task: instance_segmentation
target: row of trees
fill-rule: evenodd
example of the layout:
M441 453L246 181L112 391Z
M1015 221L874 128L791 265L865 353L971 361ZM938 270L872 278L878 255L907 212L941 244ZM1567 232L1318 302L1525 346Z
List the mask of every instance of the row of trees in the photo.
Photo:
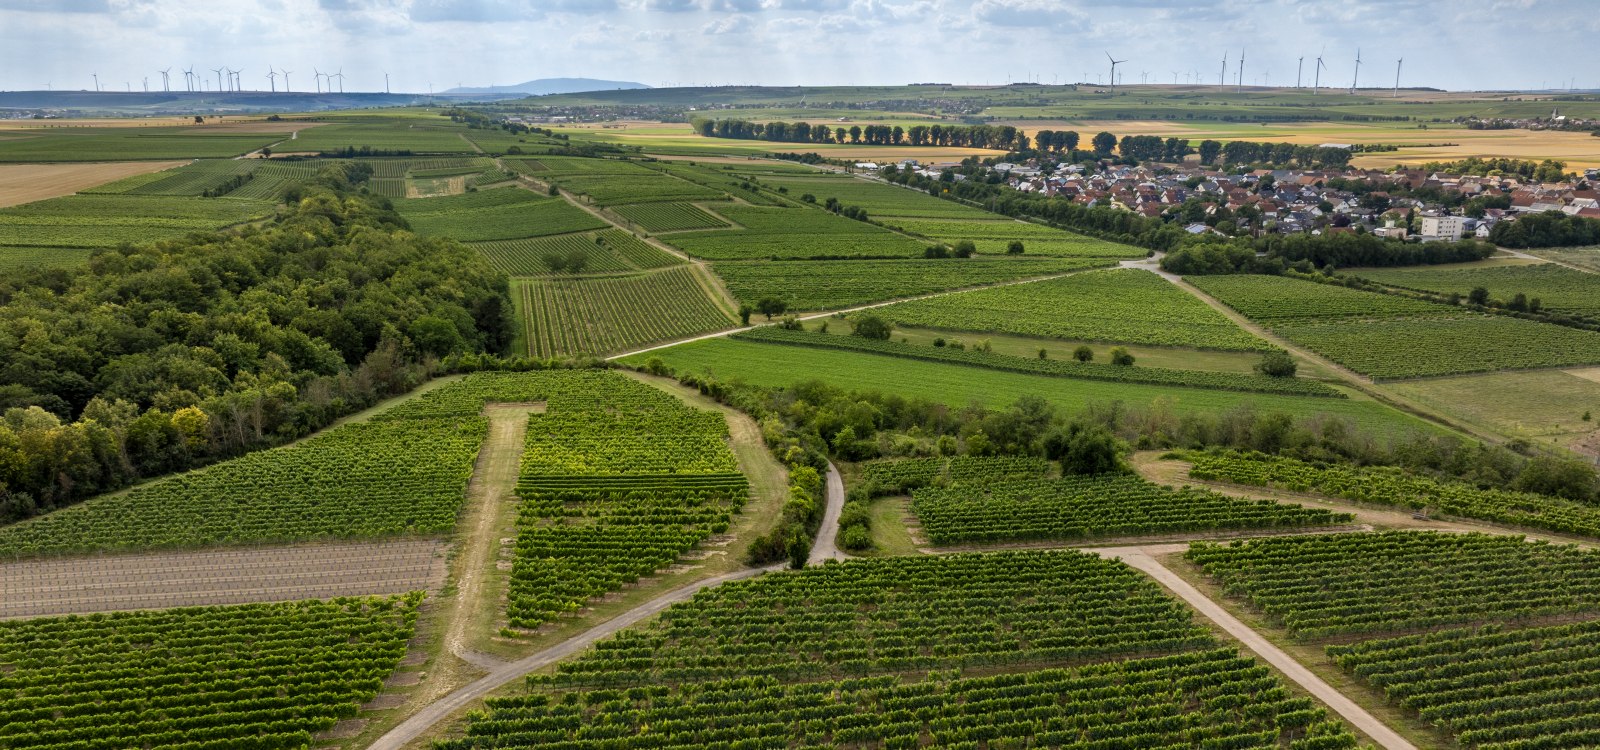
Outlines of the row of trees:
M1514 248L1564 247L1600 245L1600 220L1568 215L1560 211L1549 211L1523 216L1514 221L1501 221L1490 230L1490 240L1497 245Z
M965 147L1004 150L1025 150L1030 146L1028 137L1013 126L971 125L916 125L911 127L880 125L829 126L804 122L757 122L734 119L698 119L692 123L699 135L709 137L799 143L824 143L886 145Z
M344 414L415 386L427 373L427 361L452 354L504 350L513 329L506 281L479 254L453 241L419 239L383 199L356 194L351 187L367 174L358 165L325 168L315 185L290 192L289 205L273 223L228 234L207 234L96 253L82 269L18 272L0 282L0 517L16 519L159 474L184 469L308 434Z

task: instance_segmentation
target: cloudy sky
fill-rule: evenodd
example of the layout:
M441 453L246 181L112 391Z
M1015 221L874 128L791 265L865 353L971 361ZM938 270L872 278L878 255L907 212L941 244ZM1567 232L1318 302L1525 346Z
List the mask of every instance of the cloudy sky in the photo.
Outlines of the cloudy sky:
M654 86L716 84L896 84L912 82L999 83L1006 79L1068 82L1105 75L1105 49L1127 60L1123 83L1134 83L1147 71L1152 81L1186 81L1193 70L1214 84L1226 47L1232 80L1240 47L1247 49L1246 82L1293 85L1298 57L1307 56L1307 82L1315 55L1326 49L1327 79L1348 87L1358 45L1363 54L1363 83L1392 84L1396 57L1406 57L1404 83L1458 89L1557 87L1575 75L1579 88L1600 88L1600 13L1595 0L837 0L13 0L0 0L0 89L89 88L97 72L105 88L160 86L158 68L186 68L241 67L246 88L267 88L267 66L291 71L296 91L310 87L313 68L345 71L347 90L381 90L386 70L396 91L512 83L544 77L587 77L639 81Z

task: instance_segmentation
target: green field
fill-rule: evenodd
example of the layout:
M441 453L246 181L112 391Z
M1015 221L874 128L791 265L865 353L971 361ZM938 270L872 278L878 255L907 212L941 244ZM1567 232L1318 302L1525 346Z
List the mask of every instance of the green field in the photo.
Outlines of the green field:
M476 151L465 137L466 129L443 118L436 118L432 121L379 118L349 118L353 120L323 125L301 131L296 139L281 144L276 150L286 152L338 152L344 149L368 149L381 155L398 155L398 151L414 154L472 154Z
M529 356L544 357L582 353L601 354L732 327L737 321L712 298L693 268L679 267L628 276L548 280L520 279L513 284L513 300L518 317L522 344Z
M569 267L557 272L550 263L569 264L574 257L583 258L582 273L610 272L623 273L682 264L683 260L618 229L608 229L602 231L559 235L550 237L470 243L498 267L513 276L542 276L575 272Z
M906 360L858 353L716 339L681 345L623 359L635 367L657 357L680 373L708 373L720 379L739 379L755 385L781 387L816 379L847 389L876 390L963 407L975 403L1002 409L1025 395L1039 395L1068 410L1117 401L1142 408L1160 400L1178 413L1218 413L1248 405L1260 411L1281 411L1303 419L1321 415L1344 419L1382 439L1437 430L1419 419L1365 398L1334 399L1281 396L1187 389L1179 394L1170 387L1088 381L976 369L968 366Z
M688 232L670 235L670 242L691 255L712 260L884 258L920 258L929 243L889 231L869 223L845 218L817 208L797 207L791 208L737 205L719 206L718 213L742 227L737 231Z
M273 134L241 133L226 130L177 127L147 127L117 128L47 126L6 132L0 140L0 162L73 162L183 159L188 158L229 158L251 152L289 138L289 132Z
M893 305L882 309L879 313L897 324L960 331L1007 333L1065 339L1174 346L1237 351L1266 350L1272 348L1196 298L1154 274L1143 270L1111 270L1090 272L1034 283L966 292Z
M712 268L725 282L732 296L751 305L764 298L782 299L796 310L825 310L952 289L1076 271L1110 263L1096 259L1020 259L972 258L966 259L843 260L829 261L733 261L712 263Z
M617 214L647 231L657 232L728 227L727 222L690 203L644 203L633 205L619 206L614 210Z
M88 259L93 250L84 248L34 247L0 245L0 272L9 272L32 268L67 268L79 265Z
M1276 332L1364 375L1393 379L1600 363L1600 333L1504 316L1473 313L1462 308L1283 277L1238 275L1190 277L1191 283L1247 316L1265 323Z
M1508 302L1521 292L1529 300L1539 300L1544 308L1588 315L1600 314L1600 275L1573 270L1552 264L1539 264L1455 269L1447 267L1352 270L1347 273L1386 285L1406 289L1467 296L1474 288L1481 287L1487 289L1492 300Z
M418 233L427 236L441 236L464 241L491 241L555 235L608 228L605 222L561 199L538 195L528 190L510 187L436 198L422 198L397 202L396 207Z
M271 202L239 199L132 195L73 195L0 209L0 246L83 248L114 247L124 242L141 243L182 236L191 232L212 231L272 214L273 206Z

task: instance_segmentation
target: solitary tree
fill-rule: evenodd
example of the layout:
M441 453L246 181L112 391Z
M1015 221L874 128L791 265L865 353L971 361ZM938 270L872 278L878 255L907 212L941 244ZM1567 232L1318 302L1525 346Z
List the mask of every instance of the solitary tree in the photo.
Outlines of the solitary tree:
M1064 428L1046 437L1044 445L1047 458L1060 461L1064 475L1089 475L1116 472L1123 470L1121 456L1125 445L1103 425L1096 422L1072 422Z
M854 330L853 335L876 340L888 340L892 332L892 324L879 316L868 314L864 314L857 317L854 322Z
M1011 255L1020 255L1024 253L1025 249L1023 242L1020 240L1011 240L1007 246L1007 253Z
M782 314L788 309L787 304L784 300L772 297L767 297L758 301L756 308L757 311L766 316L767 320L771 321L773 316Z
M955 244L953 253L955 257L962 258L969 258L975 253L976 249L975 244L970 240L961 240Z
M1124 347L1116 347L1111 350L1110 355L1111 364L1125 366L1132 366L1135 360L1134 356Z
M750 325L750 316L754 311L749 304L741 304L738 312L741 321L741 325L748 326Z
M1255 367L1256 371L1265 376L1277 378L1291 378L1295 376L1297 371L1297 364L1287 352L1279 351L1267 352Z
M1094 356L1093 350L1088 345L1080 345L1073 351L1073 358L1080 362L1089 362L1093 360Z
M1489 301L1489 290L1484 287L1480 286L1472 289L1468 297L1468 301L1472 304L1482 306L1486 306Z

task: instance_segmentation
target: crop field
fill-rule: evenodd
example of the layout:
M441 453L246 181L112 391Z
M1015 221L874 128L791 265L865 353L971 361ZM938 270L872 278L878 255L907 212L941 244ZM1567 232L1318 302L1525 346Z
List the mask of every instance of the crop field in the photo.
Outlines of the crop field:
M251 152L289 138L289 128L280 133L243 133L224 129L196 128L125 128L41 127L41 128L7 132L7 137L0 140L0 162L101 162L143 160L167 160L196 158L229 158ZM313 133L323 128L316 128L306 132Z
M222 186L237 176L250 174L262 164L261 160L211 159L207 160L198 160L178 168L162 172L159 179L151 180L145 175L139 175L123 183L113 183L91 192L147 195L188 196L199 196Z
M1264 322L1280 334L1362 374L1378 378L1397 379L1501 370L1568 366L1600 363L1600 333L1509 317L1474 313L1463 309L1382 294L1279 277L1255 276L1211 276L1190 278L1195 285L1246 316Z
M369 121L340 122L327 124L301 132L296 139L282 144L274 151L337 153L344 149L367 150L383 153L409 152L413 154L474 154L474 147L461 135L467 131L442 120L425 124L401 120L376 119Z
M554 235L608 228L607 223L561 199L543 196L518 188L501 188L455 196L397 201L396 207L418 233L428 236L442 236L466 242L504 240Z
M738 231L714 231L673 234L669 242L692 255L713 260L885 258L920 258L927 246L926 242L907 237L868 223L845 218L820 209L729 205L718 209L721 215L743 227Z
M677 267L638 275L581 279L519 280L514 286L514 298L529 356L544 357L581 353L601 354L730 327L737 321L711 298L693 268Z
M68 195L78 192L91 190L97 186L121 180L157 174L162 170L181 165L181 162L153 162L145 161L77 164L14 164L0 165L0 207L15 205Z
M1234 596L1243 599L1301 640L1347 635L1380 634L1489 622L1512 622L1563 615L1600 614L1600 553L1571 546L1525 541L1519 537L1431 532L1383 532L1289 537L1193 545L1186 556Z
M1600 273L1600 246L1572 248L1550 248L1533 250L1529 253L1539 257L1596 273Z
M607 206L635 203L725 200L729 196L724 192L656 172L651 171L643 174L610 175L606 174L582 174L548 177L549 181L566 191L576 194L596 205ZM540 179L547 179L541 173Z
M39 559L0 563L0 619L108 611L220 605L404 593L437 589L444 579L445 551L441 542L429 539L397 539L381 541L119 555L88 558Z
M141 243L182 236L191 232L211 231L271 214L274 205L264 201L153 196L74 195L0 209L0 245L15 246L82 248L113 247L123 242Z
M1445 267L1358 270L1351 273L1375 282L1404 289L1459 294L1465 298L1474 288L1483 287L1489 291L1491 299L1507 302L1520 292L1530 300L1540 300L1544 308L1590 315L1600 314L1600 275L1576 271L1553 264L1533 265L1501 266L1455 270Z
M493 699L487 713L474 717L465 737L440 745L451 750L545 743L599 750L609 737L634 736L656 748L714 747L736 740L771 746L919 747L929 736L936 746L1078 746L1095 738L1138 737L1154 745L1203 743L1221 746L1272 745L1307 736L1327 748L1354 747L1355 737L1308 700L1292 697L1266 668L1217 642L1157 586L1117 562L1077 553L1032 552L859 560L725 584L670 608L652 625L625 631L546 676L530 678L530 692Z
M892 228L920 235L949 244L964 240L972 241L980 254L1002 254L1007 252L1010 241L1022 241L1025 254L1048 256L1074 256L1108 258L1131 258L1144 257L1148 251L1143 248L1103 240L1032 223L994 217L986 220L962 220L881 218L882 223Z
M754 261L713 262L712 268L736 299L752 305L767 297L784 300L792 310L826 310L971 286L981 286L1014 280L1067 273L1110 263L1096 259L1018 259L970 258L962 259L847 260L788 262Z
M1391 702L1415 712L1423 721L1445 730L1463 747L1494 748L1533 747L1580 747L1596 741L1595 723L1600 717L1600 675L1594 668L1600 620L1580 623L1523 629L1508 629L1495 624L1328 647L1329 656L1349 673L1383 692Z
M1065 339L1174 346L1236 351L1267 350L1271 347L1193 297L1150 272L1138 270L1113 270L1090 272L1034 283L965 292L930 299L909 301L881 309L881 315L901 325L964 331L983 331Z
M651 168L700 185L735 196L746 202L757 205L791 205L792 201L777 193L763 189L759 176L753 181L750 176L769 174L775 169L774 162L763 163L760 168L767 171L754 171L742 164L735 167L724 165L717 166L671 161L662 161L651 164ZM791 169L798 168L810 172L810 168L797 165L782 165Z
M1448 415L1457 420L1514 437L1533 438L1569 445L1593 433L1596 428L1592 415L1600 412L1600 370L1591 368L1571 370L1531 370L1410 380L1385 384L1384 388L1422 406ZM1591 421L1581 419L1584 412L1591 414Z
M0 622L0 654L7 700L0 707L0 740L7 748L136 747L296 748L312 746L313 736L356 714L359 706L374 697L405 654L414 631L421 594L407 596L216 607Z
M583 272L625 272L660 268L683 264L683 260L643 241L622 230L608 229L598 232L556 235L551 237L476 243L471 243L497 267L514 276L542 276L555 274L547 259L556 258L562 263L580 255L584 259Z
M874 494L902 494L916 488L927 487L936 483L947 484L960 482L977 484L1019 478L1042 478L1054 474L1054 465L1042 458L1014 456L959 456L946 458L885 459L861 463L863 485L872 488Z
M263 451L77 504L24 522L0 528L0 557L229 545L439 533L453 528L477 451L487 428L481 417L446 420L385 419L342 426L289 446ZM414 459L423 453L431 458L423 463Z
M529 418L516 493L521 499L518 534L509 595L510 623L531 629L580 608L590 598L615 590L666 567L713 534L725 532L750 491L728 445L728 427L721 413L689 407L673 396L619 375L607 374L602 378L588 378L603 402L569 408L559 404Z
M1217 413L1248 407L1260 412L1280 411L1302 421L1347 419L1352 427L1384 440L1416 433L1433 434L1439 431L1428 423L1366 398L1333 399L1193 389L1178 392L1170 387L1073 379L975 368L967 365L926 362L871 354L718 339L695 342L623 359L636 367L657 356L678 373L714 374L720 380L740 379L752 385L780 387L815 379L846 389L887 391L909 398L922 398L960 409L974 403L1004 409L1024 395L1039 396L1068 411L1119 400L1129 407L1148 407L1159 401L1162 409L1176 414Z
M1003 481L957 482L949 486L913 490L911 506L928 540L936 545L1001 543L1021 541L1143 536L1181 532L1326 526L1352 521L1351 515L1263 500L1247 500L1191 488L1168 489L1130 475L1097 476Z
M645 203L617 207L614 212L648 232L658 232L697 229L722 228L730 226L727 222L690 203Z
M843 204L863 208L871 217L897 224L901 218L935 218L985 220L997 218L994 214L958 203L937 198L921 191L848 176L817 173L803 176L763 176L759 178L763 185L771 188L786 187L789 198L799 198L807 194L813 195L819 204L833 197ZM882 217L897 217L893 221Z
M1195 455L1190 474L1194 479L1215 480L1301 492L1312 491L1355 501L1437 512L1459 517L1591 537L1600 537L1600 508L1560 498L1525 492L1480 488L1467 483L1440 480L1408 473L1394 467L1355 467L1340 465L1320 466L1288 458L1228 453Z
M1236 373L1129 366L1071 360L1031 358L949 347L939 347L844 335L790 330L768 326L734 334L733 338L750 341L842 350L1032 374L1105 381L1336 398L1344 398L1346 394L1317 381L1298 378L1277 378Z
M66 268L76 266L86 261L94 250L83 248L6 246L0 244L0 272L9 272L34 268Z

